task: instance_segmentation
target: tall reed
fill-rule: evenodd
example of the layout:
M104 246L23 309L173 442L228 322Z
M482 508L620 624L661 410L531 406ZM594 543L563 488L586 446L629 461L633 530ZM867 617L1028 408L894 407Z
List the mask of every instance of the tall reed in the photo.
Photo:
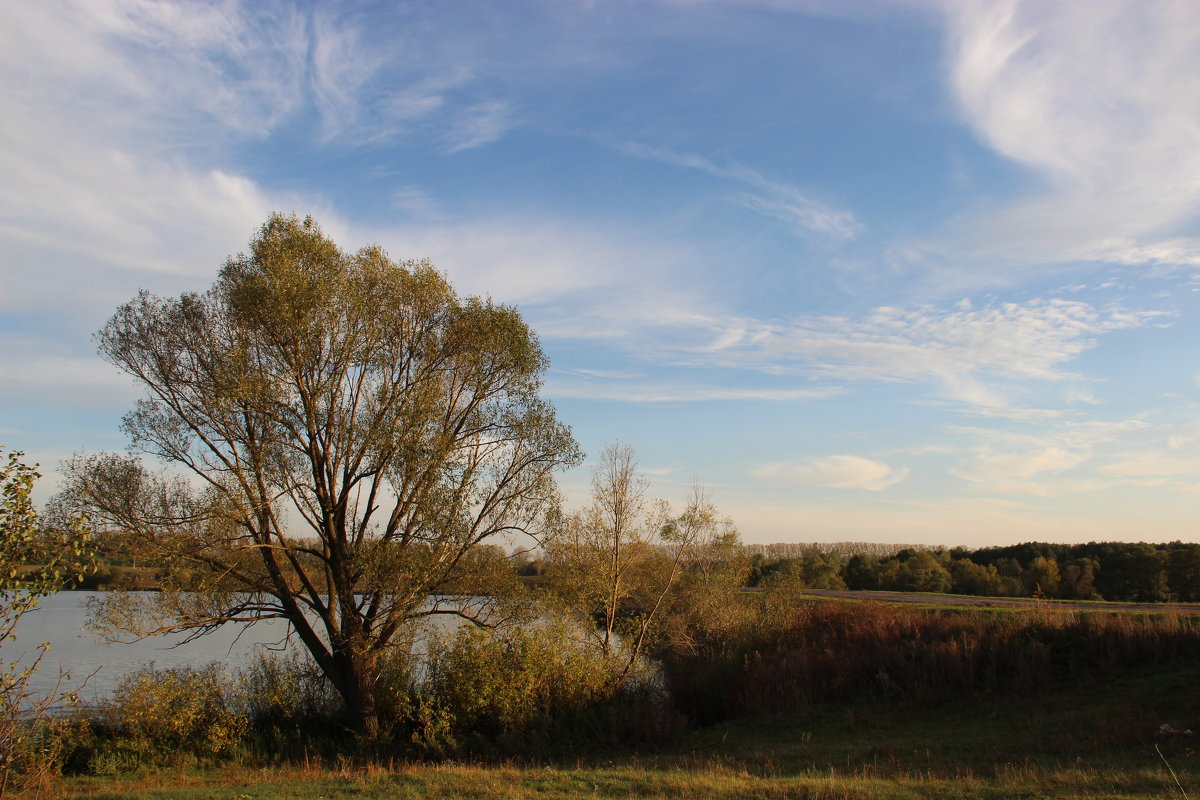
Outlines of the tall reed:
M1016 613L979 610L934 610L869 603L813 602L751 615L738 631L682 652L667 652L662 659L668 687L681 710L700 723L747 714L796 712L816 702L853 699L876 701L897 698L923 700L981 692L1036 692L1069 681L1080 681L1117 667L1200 655L1200 625L1195 618L1178 614L1078 613L1055 610Z

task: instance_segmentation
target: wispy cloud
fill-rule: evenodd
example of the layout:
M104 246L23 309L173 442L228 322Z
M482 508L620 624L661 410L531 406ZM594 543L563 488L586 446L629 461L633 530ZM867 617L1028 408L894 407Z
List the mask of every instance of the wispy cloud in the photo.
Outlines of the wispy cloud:
M632 142L624 142L613 145L620 151L633 156L702 172L717 178L754 190L731 192L731 199L744 207L782 222L791 230L802 235L818 235L837 240L851 239L862 231L863 226L850 211L833 207L812 198L795 187L781 181L769 179L750 167L737 164L721 164L693 154L677 153Z
M210 276L272 210L315 213L333 235L344 230L329 202L313 191L273 189L239 170L230 148L267 139L308 111L321 119L319 139L350 137L357 141L393 135L406 125L429 125L422 133L450 150L476 147L501 135L513 119L505 103L471 100L471 71L455 64L396 72L397 48L383 48L361 18L320 9L310 13L249 3L49 2L0 5L0 90L6 121L0 128L0 259L0 309L28 311L64 311L64 300L46 288L55 283L82 287L70 303L109 309L141 285L178 290L160 276ZM393 201L414 218L429 218L439 210L419 187L398 188ZM46 265L35 275L22 265L32 262ZM421 236L427 242L439 236L437 225ZM488 238L484 228L473 239Z
M424 219L380 227L358 226L347 232L346 241L380 243L397 257L425 256L447 273L461 291L492 295L504 302L520 303L544 336L603 338L628 334L636 325L634 320L652 318L655 303L661 309L664 297L682 296L682 290L669 288L676 270L689 262L693 252L687 244L663 243L634 230L615 231L602 224L577 224L552 217L527 214L493 214L484 218ZM425 195L406 194L421 209ZM645 309L631 294L647 296Z
M325 139L331 139L346 131L355 131L359 126L366 88L390 59L386 52L369 46L363 39L363 31L351 22L333 15L326 9L319 8L311 19L310 82L313 100L321 118Z
M303 21L286 8L266 17L238 4L45 3L0 6L0 85L7 118L0 130L0 231L0 275L11 290L3 295L6 308L46 311L59 299L44 290L55 282L88 286L103 270L182 275L210 274L272 208L294 208L294 197L269 193L233 168L212 166L211 156L230 142L260 139L300 104L305 41ZM21 265L32 261L46 266L40 280L30 281Z
M1134 264L1200 264L1200 240L1189 233L1200 199L1200 184L1193 179L1200 165L1200 85L1180 78L1200 71L1200 17L1191 3L1122 0L1100 3L1050 3L1028 0L1001 2L964 2L949 0L940 4L947 25L949 81L965 120L987 145L1042 177L1046 188L1012 204L968 215L957 230L954 256L981 249L989 257L1033 263L1090 260Z
M139 393L131 380L91 353L68 351L61 343L43 336L25 335L18 336L8 335L6 345L0 352L0 399L16 403L43 402L35 398L53 398L54 405L61 408L115 411L128 408Z
M1099 467L1097 471L1104 475L1122 478L1171 478L1179 476L1189 476L1195 479L1200 477L1200 455L1191 457L1175 455L1158 450L1137 450L1114 454L1111 461Z
M570 369L555 370L553 371L570 376L582 376L593 379L620 380L627 380L641 377L638 373L621 370L605 370L585 368L579 368L575 369Z
M546 384L546 393L553 398L576 398L647 404L748 401L782 402L823 398L838 394L841 390L835 387L788 388L726 387L683 382L613 380L595 381L575 381L552 378Z
M400 186L391 191L391 202L393 207L414 218L432 220L444 215L438 203L427 191L417 186Z
M1159 318L1155 312L1133 312L1118 308L1097 308L1085 302L1048 298L1022 303L1006 303L976 309L965 301L949 309L928 306L906 309L881 306L863 317L811 315L775 322L744 318L710 319L711 337L705 344L666 351L659 356L680 364L711 365L848 380L933 382L945 397L979 410L1030 416L1042 414L1036 409L1021 409L1005 389L1027 382L1079 380L1079 376L1063 369L1072 359L1095 345L1102 334L1144 326Z
M490 100L468 106L462 110L446 135L447 151L453 153L482 146L497 140L514 125L511 104L500 100Z
M854 455L836 455L825 458L812 459L798 463L771 463L755 469L752 474L756 477L767 482L841 489L856 489L877 492L903 481L909 476L908 467L897 469L883 462Z
M260 14L258 7L233 3L180 5L150 2L51 2L5 5L0 11L0 64L6 101L17 105L9 108L8 123L18 127L69 111L89 122L88 133L91 138L110 142L114 136L135 134L152 124L160 133L170 130L172 143L181 139L200 146L215 135L262 136L301 103L307 43L303 16L285 7Z
M952 474L977 486L980 492L1051 497L1129 486L1189 485L1200 479L1200 460L1175 451L1200 447L1200 433L1195 424L1166 424L1136 418L1123 420L1061 421L1022 429L956 428L952 430L966 441L976 440L968 455L953 467Z

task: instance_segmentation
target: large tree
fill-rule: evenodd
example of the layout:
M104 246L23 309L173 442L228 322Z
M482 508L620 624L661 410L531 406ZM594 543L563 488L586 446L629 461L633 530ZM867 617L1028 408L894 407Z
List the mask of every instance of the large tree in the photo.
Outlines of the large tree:
M65 496L82 505L95 523L123 530L172 571L153 609L111 605L108 615L144 633L186 630L198 635L223 624L284 618L344 700L350 726L369 738L380 732L375 688L383 656L415 618L445 612L480 621L488 545L510 534L541 535L558 496L552 473L581 459L576 443L538 391L547 360L517 309L474 297L459 298L444 276L426 262L393 262L376 246L345 254L310 220L274 215L264 224L247 253L229 258L210 291L167 299L143 293L121 307L97 336L101 355L144 387L147 396L123 419L132 452L76 458L69 468ZM143 454L167 464L158 473L144 465Z

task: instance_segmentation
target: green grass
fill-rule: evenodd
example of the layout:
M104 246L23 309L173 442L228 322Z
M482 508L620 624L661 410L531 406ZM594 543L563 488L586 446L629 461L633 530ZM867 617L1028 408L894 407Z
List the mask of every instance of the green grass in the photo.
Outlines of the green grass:
M886 593L903 595L906 599L883 599L877 596L841 597L813 594L804 595L808 600L824 602L859 603L866 602L902 606L934 611L956 610L965 611L1027 613L1031 611L1057 612L1062 611L1085 613L1117 613L1141 615L1170 614L1193 616L1200 614L1200 603L1161 603L1051 598L1036 600L1030 597L994 595L972 595L930 592L907 592L896 590L879 590ZM962 599L962 603L940 601L922 602L920 598L934 596L948 600ZM747 593L762 593L760 588L743 589ZM987 605L994 600L997 605ZM1018 600L1023 604L1012 604Z
M888 705L831 704L815 707L801 717L741 720L692 732L666 748L646 753L595 753L567 762L420 765L403 763L313 764L263 768L239 765L203 770L154 771L119 778L70 778L62 786L64 797L115 800L119 798L262 800L337 798L658 798L846 798L873 800L909 798L1165 798L1181 796L1155 747L1160 748L1188 792L1200 798L1200 741L1189 737L1163 738L1156 735L1159 724L1200 728L1200 665L1177 662L1152 669L1122 671L1089 685L1023 698L983 696L925 706L897 701Z
M586 768L449 766L362 770L351 773L306 771L264 772L228 769L205 776L157 775L89 787L77 787L68 797L86 797L98 800L141 798L148 800L257 800L347 798L390 800L429 798L494 800L498 798L677 798L713 799L776 798L843 798L847 800L898 800L912 798L1163 798L1178 794L1164 769L1099 770L1070 767L1048 770L1012 766L995 776L982 777L966 771L952 775L920 772L878 777L867 771L758 774L728 766L699 764L689 768L651 769L637 765Z
M1191 760L1192 753L1177 740L1159 741L1155 731L1164 722L1181 728L1199 717L1194 699L1195 668L1175 667L1167 673L1146 677L1129 674L1086 690L1077 689L1018 700L987 696L967 702L944 702L934 707L899 704L886 708L852 704L817 707L803 720L772 719L742 720L694 733L688 740L696 754L720 754L740 764L789 770L868 768L879 774L927 773L954 774L965 771L991 777L1013 764L1050 769L1066 764L1099 767L1118 764L1129 769L1154 765L1158 758L1153 748L1156 743L1172 758Z

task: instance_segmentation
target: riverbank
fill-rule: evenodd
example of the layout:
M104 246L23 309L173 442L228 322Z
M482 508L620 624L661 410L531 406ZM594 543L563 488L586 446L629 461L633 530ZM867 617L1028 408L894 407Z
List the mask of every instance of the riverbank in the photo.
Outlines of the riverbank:
M1067 612L1046 604L1037 611L940 608L843 600L807 601L790 595L735 594L719 629L710 615L696 624L687 647L661 652L653 678L618 684L602 652L579 646L578 628L565 622L493 632L465 629L425 655L431 665L415 679L407 655L388 666L386 730L369 745L349 731L333 688L300 659L264 660L236 672L215 667L145 668L123 680L110 705L51 729L57 746L58 795L75 797L514 797L593 796L800 797L1162 797L1173 766L1185 787L1193 781L1195 737L1181 731L1200 730L1200 622L1185 614Z
M1200 760L1195 736L1161 733L1162 724L1181 732L1200 721L1200 697L1193 662L1181 661L1115 672L1102 679L1020 697L992 694L942 698L939 702L837 703L819 705L800 715L744 719L696 730L658 750L589 752L551 762L519 761L425 764L381 760L268 764L236 763L204 769L146 771L117 777L96 776L65 779L58 787L60 796L93 800L237 798L270 800L353 796L359 798L666 798L852 798L864 800L898 800L902 798L1161 798L1181 795L1175 778L1190 795L1200 793Z

